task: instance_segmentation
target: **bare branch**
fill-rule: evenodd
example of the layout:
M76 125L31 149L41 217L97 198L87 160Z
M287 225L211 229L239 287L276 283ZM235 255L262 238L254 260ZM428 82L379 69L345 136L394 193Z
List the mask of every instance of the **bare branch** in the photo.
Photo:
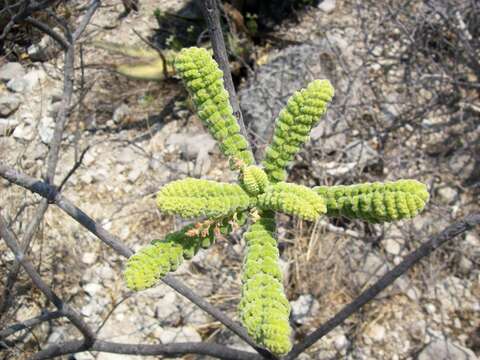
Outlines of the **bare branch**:
M91 19L100 5L100 1L98 0L92 0L88 7L88 9L86 13L83 17L79 25L75 31L72 37L74 42L76 42L80 37L89 23Z
M62 312L56 311L52 312L48 312L33 318L24 321L10 326L0 331L0 340L6 338L11 335L15 333L26 329L30 329L35 326L43 322L52 320L63 316Z
M0 234L10 249L14 254L16 259L22 266L30 277L35 286L46 296L49 301L53 303L62 314L69 319L76 328L82 333L85 338L83 342L85 345L89 345L95 338L95 334L92 330L83 320L80 315L67 304L62 301L49 287L41 278L31 261L27 258L17 242L12 232L8 229L7 224L0 212Z
M69 43L59 34L47 25L44 23L34 18L30 17L29 17L24 20L24 21L29 24L46 34L56 41L61 47L62 49L66 51L69 47Z
M96 340L88 350L122 354L139 355L161 355L171 357L176 357L188 354L196 354L205 355L227 360L254 360L263 359L258 354L237 350L213 343L199 342L192 342L154 345L146 344L134 344L116 343L99 340ZM85 351L83 342L78 340L53 345L35 354L31 359L34 360L41 360L53 358L62 355Z

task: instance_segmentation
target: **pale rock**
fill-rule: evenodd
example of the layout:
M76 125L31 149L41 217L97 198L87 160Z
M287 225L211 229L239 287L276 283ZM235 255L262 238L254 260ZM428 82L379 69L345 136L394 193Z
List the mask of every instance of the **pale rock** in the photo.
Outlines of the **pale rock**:
M11 119L6 118L8 119L0 119L0 136L4 136L8 135L20 124L19 121L9 118Z
M475 248L480 248L480 239L474 232L470 232L466 234L465 239L465 243Z
M448 186L444 186L446 187L439 188L437 192L440 198L443 202L447 204L451 204L457 200L458 196L458 191L452 187Z
M122 307L125 303L123 303L115 309L115 314L122 314L123 316L121 320L117 319L116 316L111 318L105 323L104 327L100 330L99 337L110 341L123 342L121 341L133 343L136 342L140 342L142 337L137 328L137 322L134 316L125 316L124 313L130 309Z
M347 348L348 347L350 342L344 334L340 334L333 339L333 343L335 348L337 351L341 351Z
M84 252L81 259L83 263L87 265L91 265L95 263L97 258L97 257L96 253L92 252Z
M130 114L130 109L128 105L124 103L121 104L121 105L114 110L113 114L112 119L115 124L119 124L123 122L126 118L127 119Z
M447 339L440 338L434 340L425 347L418 356L418 360L478 360L477 356L469 349L454 343Z
M356 163L359 167L363 167L371 164L375 162L379 157L378 153L373 149L371 147L366 141L360 140L356 140L346 145L344 151L346 155L348 162Z
M41 141L45 144L50 144L53 139L54 134L55 122L53 118L49 117L43 117L40 121L38 125L38 130L40 137Z
M432 315L437 311L435 305L431 303L428 303L424 305L424 307L428 314Z
M421 293L419 289L413 286L406 291L406 293L407 297L411 300L414 301L418 301L421 295Z
M324 162L320 162L314 159L313 164L314 166L313 170L316 176L322 178L326 175L337 177L345 175L351 173L352 170L354 170L358 163L354 162L340 163L336 161Z
M305 294L299 296L297 300L291 302L292 312L292 318L295 323L300 325L306 323L311 315L316 312L319 308L319 304L317 300L310 294Z
M48 338L47 341L48 344L58 344L58 343L66 341L67 336L68 332L66 327L61 326L61 327L54 328L54 329Z
M336 122L329 121L329 119L325 119L322 121L320 121L318 125L312 129L310 133L310 137L313 142L318 144L322 151L327 153L332 152L336 152L344 148L347 143L347 137L345 132L348 128L345 122L342 121Z
M97 283L88 283L84 285L83 286L83 290L92 297L93 297L104 290L103 286Z
M323 0L318 6L318 8L322 11L326 13L330 13L334 11L336 6L336 0Z
M13 78L7 83L7 88L14 92L26 92L31 91L38 85L40 81L45 75L41 70L31 70L25 75L21 77Z
M42 62L47 61L52 58L56 50L55 43L53 39L49 35L44 35L38 43L30 45L27 50L29 56L32 61L40 61ZM58 31L61 29L54 28Z
M196 331L194 327L189 326L179 327L181 328L166 327L155 330L154 335L164 344L183 342L199 342L202 340L200 334Z
M355 280L358 285L363 286L368 282L371 282L376 280L385 273L388 269L387 261L371 251L367 256L361 267L354 275Z
M30 141L34 139L35 135L35 129L31 126L25 123L22 123L16 127L12 134L14 138L21 140L28 141Z
M155 310L155 317L159 320L161 325L165 325L174 326L180 323L181 319L181 314L179 309L177 305L179 301L177 294L174 292L169 292L162 298L156 301Z
M461 274L467 275L470 273L474 266L473 262L467 256L463 255L462 254L459 263L458 262L459 270L463 273Z
M15 78L20 78L24 76L25 75L25 71L23 67L20 63L14 62L10 62L5 64L0 67L0 81L7 82L12 79Z
M212 152L215 147L216 143L209 133L204 133L200 134L182 133L176 133L170 135L166 140L166 144L167 148L178 148L183 156L187 160L196 160L201 153L207 155Z
M83 316L88 317L92 317L96 312L97 306L93 303L88 303L82 307L80 311Z
M299 360L312 360L312 357L309 355L305 353L300 354L297 358Z
M81 353L76 353L74 359L77 360L94 360L96 359L91 353L87 352L79 352ZM121 360L117 358L116 360Z
M193 304L189 304L189 305L182 307L182 311L184 323L191 325L200 325L209 323L213 320L211 316L197 306Z
M468 176L472 171L474 167L475 162L472 154L468 154L456 153L455 152L449 160L448 164L451 170L456 174L463 176Z
M16 111L20 105L21 101L19 96L14 94L5 93L0 95L0 117L7 117Z
M139 157L139 153L138 155L133 148L134 147L124 147L120 152L117 157L117 161L122 164L130 164L134 166Z
M380 342L385 338L386 330L382 325L376 324L372 324L368 329L366 333L366 335L372 339L376 342Z
M392 255L396 255L400 254L401 250L401 247L399 241L395 239L388 239L384 241L383 240L382 244L386 252Z

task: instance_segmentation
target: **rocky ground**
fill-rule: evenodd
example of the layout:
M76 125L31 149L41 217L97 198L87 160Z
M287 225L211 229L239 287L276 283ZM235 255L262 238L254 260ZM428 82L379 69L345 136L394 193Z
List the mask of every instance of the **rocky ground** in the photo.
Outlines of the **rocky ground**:
M468 121L438 130L444 119L439 113L428 114L419 126L407 124L394 127L409 98L400 86L392 86L382 77L391 60L383 47L370 56L361 33L363 24L355 14L356 2L325 1L300 13L297 24L287 20L274 31L276 36L298 43L280 48L265 47L254 76L245 77L238 91L247 123L260 154L273 127L272 121L291 93L317 77L329 77L336 87L336 97L326 119L313 131L311 141L291 169L291 178L306 185L348 183L414 177L428 184L432 199L423 214L413 220L389 225L367 225L361 222L325 221L309 224L281 216L279 232L286 288L292 304L296 339L300 339L336 312L423 241L463 215L478 209L478 193L464 182L474 171L474 149L462 146L444 156L430 150L443 145L470 125ZM165 183L188 176L231 182L235 178L210 135L191 111L180 86L173 81L152 83L128 80L108 70L112 55L91 45L96 40L141 44L133 29L148 37L156 24L152 13L156 7L174 12L182 2L142 0L140 11L117 21L120 4L106 0L87 29L89 36L83 47L85 79L77 78L74 103L83 98L73 113L65 136L57 179L62 179L86 151L81 163L64 188L63 194L135 250L183 225L180 221L157 212L153 194ZM302 355L302 359L477 359L480 349L480 235L477 229L462 237L419 264L392 287ZM127 291L121 275L125 262L55 207L51 206L30 253L41 273L62 297L69 300L99 331L100 338L121 342L147 343L213 340L246 350L250 349L222 326L165 285L136 294ZM49 46L46 40L28 51L30 60L19 63L0 61L0 152L2 160L37 178L41 177L62 94L61 55L39 56ZM174 273L193 289L236 319L236 308L240 295L240 270L244 244L239 233L230 239L220 239L214 247L201 253ZM24 359L38 347L76 336L75 329L61 320L28 331L18 348L0 354L4 359ZM1 179L0 206L19 234L32 214L37 198ZM22 273L23 294L7 319L8 325L38 315L44 307L44 300L29 284L27 277ZM137 359L132 356L101 353L80 353L74 359ZM14 258L0 242L0 273L5 275ZM380 108L370 106L380 87L389 98ZM479 139L479 119L463 140ZM372 8L371 27L377 27L376 9ZM389 76L401 78L401 68ZM428 89L419 97L429 98Z

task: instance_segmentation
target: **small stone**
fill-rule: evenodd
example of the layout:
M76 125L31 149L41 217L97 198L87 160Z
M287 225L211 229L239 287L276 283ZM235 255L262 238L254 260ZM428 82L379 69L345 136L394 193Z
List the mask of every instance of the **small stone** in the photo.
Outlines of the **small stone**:
M14 92L21 92L30 91L34 89L39 83L41 78L45 76L44 72L40 70L32 70L22 77L17 77L10 80L7 84L8 89Z
M360 286L364 286L368 282L374 281L384 274L388 269L387 261L378 255L374 253L369 253L366 258L361 269L354 274L355 282Z
M337 351L341 351L347 348L349 344L349 340L347 338L344 334L343 334L336 336L333 340L333 342L334 346Z
M458 197L458 193L457 190L452 187L446 186L441 188L437 190L437 192L440 198L443 202L447 204L451 204L456 201Z
M9 62L0 67L0 80L6 82L14 78L20 78L24 76L25 75L25 71L23 67L20 63L14 62Z
M330 13L334 11L336 6L336 0L323 0L318 6L318 8L322 11L326 13Z
M138 160L139 156L132 147L126 147L121 150L117 157L117 161L122 164L135 164Z
M82 257L82 259L81 259L84 264L90 265L94 264L97 258L97 255L93 252L85 252Z
M310 294L300 295L297 300L291 302L292 312L292 317L293 321L297 324L303 324L307 322L309 316L316 310L318 310L319 306L318 301Z
M383 246L386 252L393 255L397 255L400 254L401 251L401 247L398 240L392 239L388 239L383 242Z
M10 94L2 94L4 95L0 95L0 117L7 117L16 111L20 105L21 101L20 102L20 98L18 95Z
M418 360L449 360L453 359L458 360L477 360L477 356L470 349L466 348L454 343L447 339L440 339L442 338L434 340L425 347L418 356Z
M425 310L426 310L429 315L433 315L436 311L436 308L434 304L428 303L424 305Z
M57 344L62 342L66 340L67 333L67 329L63 327L58 327L60 328L57 328L52 332L48 338L47 343L50 344Z
M202 340L201 337L194 327L188 326L183 327L179 328L166 327L155 331L154 335L159 338L162 343L165 344L183 342L199 342Z
M159 299L156 303L155 312L155 316L159 321L161 325L174 326L179 324L181 320L181 314L179 309L177 305L179 301L177 295L173 292L168 292L163 298Z
M27 124L23 123L22 123L16 127L12 134L14 138L21 140L30 141L35 137L35 132L33 127Z
M212 319L206 312L199 308L195 305L192 304L187 307L183 307L182 310L184 323L192 325L199 325L206 324L212 321Z
M29 56L32 61L40 61L42 62L47 61L55 55L56 49L53 41L48 35L44 35L41 40L37 44L33 44L28 47L27 52Z
M54 134L55 122L53 118L49 117L43 117L40 121L38 125L38 130L40 137L41 141L45 144L50 144L53 139Z
M95 360L95 358L91 353L87 352L79 352L81 353L76 353L74 359L77 360Z
M411 300L414 301L418 301L421 294L419 289L415 287L410 287L406 292L407 297Z
M103 291L103 286L97 283L88 283L83 286L83 290L92 297L93 297L98 293L102 291Z
M166 141L166 146L172 148L170 147L178 148L183 156L187 160L196 160L200 153L208 154L213 151L216 144L215 140L208 133L198 134L180 133L176 133L169 136Z
M354 162L360 167L364 167L371 164L375 162L379 157L378 153L365 141L360 140L358 141L354 141L350 143L346 146L344 150L346 155L349 162Z
M480 239L477 235L472 232L470 232L466 234L465 239L465 243L475 248L476 247L480 247Z
M368 332L367 330L366 335L375 341L378 342L382 341L385 337L386 331L384 327L378 324L373 324L373 325L369 327Z
M130 109L128 105L124 103L123 102L120 106L115 109L113 115L112 119L115 124L119 124L123 122L127 119L130 114Z

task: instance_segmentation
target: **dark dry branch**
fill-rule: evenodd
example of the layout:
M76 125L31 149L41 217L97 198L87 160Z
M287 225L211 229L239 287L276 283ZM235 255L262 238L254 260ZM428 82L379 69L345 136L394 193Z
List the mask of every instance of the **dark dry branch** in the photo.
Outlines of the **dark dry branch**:
M263 358L257 354L238 350L213 343L201 342L194 342L167 344L149 345L151 344L133 344L117 343L99 340L96 340L88 350L121 354L140 355L148 356L161 355L171 357L176 357L193 353L228 360L258 360ZM62 355L85 351L82 341L77 340L53 345L35 354L30 360L41 360L48 359Z
M0 304L0 320L7 311L13 303L14 295L13 289L18 277L20 270L20 264L17 262L15 262L9 272L5 286L3 292L2 301ZM48 202L46 199L42 199L39 205L36 210L32 220L29 224L23 236L21 243L21 248L24 253L27 253L32 239L38 228L48 207Z
M375 283L362 293L354 300L316 330L309 335L301 342L294 346L292 350L285 358L285 360L294 359L309 347L319 340L339 325L354 313L358 311L366 304L372 300L382 291L392 284L398 278L412 268L415 264L445 243L480 224L480 213L467 216L462 220L454 223L450 225L437 235L433 236L416 250L407 255L402 262L384 275Z
M0 331L0 341L15 333L26 329L30 329L39 324L43 322L53 320L63 316L62 312L56 311L52 312L48 312L33 318L24 321L10 326Z
M0 234L9 248L14 254L17 262L20 263L27 273L36 287L46 296L49 301L53 303L62 314L69 319L76 328L81 332L84 337L84 346L88 346L95 340L95 334L91 328L86 324L78 313L67 304L60 299L42 279L36 270L32 262L27 258L17 242L12 232L8 229L7 224L0 212Z
M23 187L46 198L50 203L54 203L61 209L105 243L112 248L119 254L127 258L133 255L133 251L126 246L118 239L103 228L85 213L57 191L53 186L41 181L20 173L0 163L0 176L13 183ZM164 283L171 287L222 323L246 342L258 351L263 353L267 356L267 352L257 346L255 342L248 336L244 328L232 320L222 312L213 306L195 293L176 278L167 275L162 279Z

